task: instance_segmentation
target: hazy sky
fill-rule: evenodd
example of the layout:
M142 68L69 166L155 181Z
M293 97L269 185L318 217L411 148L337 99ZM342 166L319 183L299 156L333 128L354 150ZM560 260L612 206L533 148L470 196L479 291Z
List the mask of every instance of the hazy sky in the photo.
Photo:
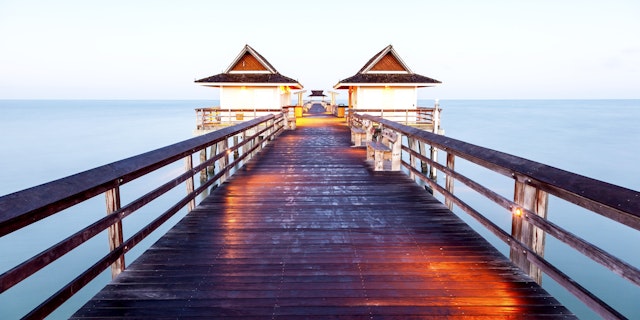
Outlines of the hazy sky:
M216 74L226 69L245 44L249 44L269 60L280 73L298 80L308 89L330 89L339 80L353 75L378 51L391 44L414 72L443 81L441 87L421 89L419 95L424 99L489 98L640 98L640 0L476 1L332 1L252 1L178 1L0 0L0 99L26 98L49 99L217 99L218 90L194 85L193 80Z

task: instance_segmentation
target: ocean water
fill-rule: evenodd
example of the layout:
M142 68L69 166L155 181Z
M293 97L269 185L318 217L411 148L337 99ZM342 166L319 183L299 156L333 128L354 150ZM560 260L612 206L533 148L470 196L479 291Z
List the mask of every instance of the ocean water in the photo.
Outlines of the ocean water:
M164 101L0 100L0 195L7 194L190 138L195 127L195 108L216 105L216 101ZM447 136L516 155L635 190L640 189L640 100L441 100L442 124ZM101 234L79 248L77 253L69 254L28 280L0 295L0 319L16 319L35 306L35 302L53 293L90 262L108 251L106 236ZM104 214L104 198L97 197L86 203L19 232L0 238L0 272L4 272L20 261L46 248L48 244L59 240ZM628 317L640 319L640 288L622 280L547 236L546 257ZM552 197L549 206L549 219L609 251L635 266L640 266L640 232L620 226ZM456 159L456 167L471 177L510 198L513 193L513 181ZM506 230L510 230L510 216L501 209L456 184L456 193L462 196ZM66 318L110 280L108 270L50 317ZM550 279L545 278L542 285L582 318L587 319L597 317ZM180 190L156 201L146 211L132 216L125 221L125 237L136 231L135 227L153 218L154 211L184 192ZM145 183L159 181L166 175L182 168L182 163L176 163L138 182L123 187L123 203L143 193ZM461 212L454 210L504 253L508 254L506 246ZM126 256L128 264L158 237L154 236ZM431 106L434 101L424 100L418 105ZM173 222L186 213L181 212Z

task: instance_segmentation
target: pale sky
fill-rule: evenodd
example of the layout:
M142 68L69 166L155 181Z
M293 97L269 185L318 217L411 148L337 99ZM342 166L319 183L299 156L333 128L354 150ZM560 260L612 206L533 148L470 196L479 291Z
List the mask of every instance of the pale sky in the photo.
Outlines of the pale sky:
M441 87L418 90L420 99L551 99L640 98L640 0L478 1L350 1L344 0L300 1L271 0L215 1L178 1L0 0L0 99L218 99L218 89L196 86L194 80L219 73L226 69L246 43L261 53L281 74L299 80L306 88L330 90L339 80L352 76L376 53L391 43L413 72L443 81Z

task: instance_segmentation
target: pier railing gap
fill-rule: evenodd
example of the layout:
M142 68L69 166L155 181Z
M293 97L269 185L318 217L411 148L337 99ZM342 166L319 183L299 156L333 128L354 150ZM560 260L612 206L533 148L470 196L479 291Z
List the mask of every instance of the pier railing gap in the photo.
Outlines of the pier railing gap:
M547 219L548 197L552 195L619 223L640 231L640 192L617 186L497 151L478 146L368 114L353 113L348 115L368 124L370 131L372 127L389 129L406 138L407 144L402 144L402 149L408 156L408 160L402 160L402 167L416 182L420 181L443 196L446 204L451 210L455 204L510 247L510 260L540 284L543 272L605 319L624 319L625 317L563 272L544 258L545 238L547 234L561 241L590 259L602 265L617 275L640 287L640 269L620 259L566 230ZM456 158L464 159L471 163L511 178L514 182L514 199L508 199L460 173L455 167ZM456 180L501 207L512 216L511 233L506 232L493 222L468 204L453 191ZM446 153L446 165L439 163L437 159L438 149ZM445 186L439 185L437 177L437 171L445 173ZM430 157L426 156L427 147L431 150ZM389 163L388 168L397 167ZM367 134L367 140L373 138Z
M110 251L82 273L23 317L29 319L41 319L48 315L109 267L114 278L125 269L125 254L186 206L191 211L195 206L198 195L206 193L211 186L221 184L229 178L231 174L252 158L287 127L291 127L286 115L280 112L254 119L162 148L5 196L0 197L0 237L4 236L99 195L104 192L107 215L0 275L0 293L8 290L100 233L107 230ZM123 219L181 184L186 186L186 195L126 240L123 235ZM121 186L183 159L184 171L170 178L161 185L127 204L121 205ZM200 164L194 165L193 154L200 154ZM200 185L196 188L194 181L195 175L200 175Z

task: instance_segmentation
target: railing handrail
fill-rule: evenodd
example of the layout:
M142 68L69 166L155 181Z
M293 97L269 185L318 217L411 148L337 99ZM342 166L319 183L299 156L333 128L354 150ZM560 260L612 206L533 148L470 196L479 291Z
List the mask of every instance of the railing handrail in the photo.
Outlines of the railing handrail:
M234 135L275 117L274 115L268 115L225 128L135 156L98 167L70 176L0 197L0 237L21 228L104 192L117 186L123 184L180 159L217 141Z
M276 108L231 108L211 107L195 108L196 111L211 111L230 112L228 111L235 112L255 112L253 111L262 112L279 112L283 110L284 109L289 108L289 106L282 106L284 107Z
M109 229L111 251L25 316L27 318L42 318L54 310L111 265L114 277L124 269L124 255L186 205L191 210L195 205L195 197L217 181L222 183L229 173L230 168L238 166L262 148L262 144L272 140L284 127L281 120L286 120L283 113L268 115L158 149L21 191L0 197L0 237L105 192L107 200L107 214L79 231L0 275L0 293L14 286L101 232ZM178 201L156 218L127 239L122 239L122 219L182 183L186 183L187 195ZM185 159L185 172L169 179L158 187L120 208L120 186L181 159ZM216 161L219 165L219 172L208 179L202 180L199 188L194 188L193 175L207 171ZM202 152L215 145L219 150L209 159L202 159ZM193 153L201 152L201 163L194 167L192 160ZM242 146L243 154L234 156L234 162L227 162L231 151L238 151ZM228 140L234 136L234 146L228 146ZM237 135L242 135L243 142L236 141Z
M416 128L405 126L392 121L365 114L359 117L381 123L386 127L391 128L410 137L417 137L428 141L440 149L509 177L523 177L531 180L527 183L570 202L636 229L640 231L640 192L584 176L513 155L469 143L445 136L439 135Z
M544 232L552 236L634 284L640 286L640 269L577 236L546 219L548 193L552 195L640 231L640 192L625 188L512 155L418 129L375 116L355 113L352 117L370 121L407 137L407 145L400 148L409 154L409 162L400 160L412 178L419 179L444 196L446 205L452 210L455 204L510 247L512 262L538 282L542 281L540 271L545 273L598 314L607 319L625 319L623 315L543 258L544 248ZM456 156L515 180L514 201L510 200L461 174L454 169ZM511 235L478 211L454 194L453 180L459 181L474 191L513 213ZM435 169L446 173L446 187L441 186L433 180ZM416 159L431 166L431 177L416 169ZM447 155L446 166L438 163L433 152L438 149L443 150ZM431 160L423 154L425 146L418 147L420 143L432 146Z

